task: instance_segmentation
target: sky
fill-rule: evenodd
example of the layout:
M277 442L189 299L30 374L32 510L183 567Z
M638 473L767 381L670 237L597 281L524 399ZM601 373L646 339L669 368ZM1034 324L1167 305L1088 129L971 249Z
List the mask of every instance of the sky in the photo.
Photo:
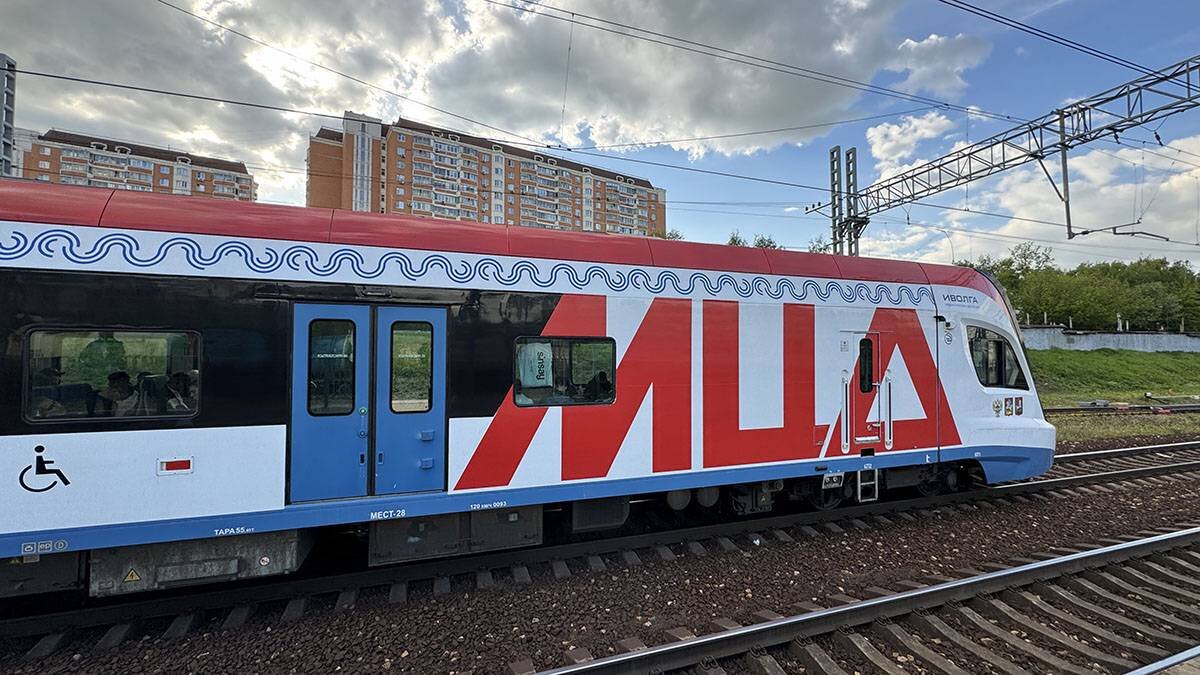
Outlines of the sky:
M860 186L1015 126L1009 122L847 88L590 28L505 6L513 4L555 14L520 0L311 0L169 0L181 7L257 39L257 43L152 0L4 0L0 5L0 48L23 69L158 88L339 116L345 109L391 120L404 117L503 140L567 147L639 144L591 151L546 150L650 180L667 191L668 226L692 241L724 242L732 232L769 235L783 246L801 249L830 230L827 217L804 210L827 197L829 147L858 148ZM1028 119L1135 78L1137 73L931 0L660 0L546 0L542 4L957 105ZM1071 151L1069 172L1073 223L1084 230L1136 223L1129 228L1170 237L1170 242L1097 233L1066 241L1062 203L1041 168L1034 162L925 200L954 210L916 204L874 216L861 241L864 255L945 262L1001 255L1022 240L1049 246L1060 265L1151 256L1200 263L1200 109L1128 134L1122 142L1098 141ZM55 128L160 145L246 162L259 184L259 200L303 205L307 139L323 125L340 127L339 119L174 98L19 74L16 125L40 132ZM1192 0L1147 0L1133 13L1125 0L975 0L988 9L1147 66L1162 67L1193 56L1200 42L1200 6ZM666 167L661 164L765 178L809 187L757 182ZM1166 147L1138 145L1157 131ZM347 78L312 65L305 60L343 72ZM1047 166L1057 181L1057 159Z

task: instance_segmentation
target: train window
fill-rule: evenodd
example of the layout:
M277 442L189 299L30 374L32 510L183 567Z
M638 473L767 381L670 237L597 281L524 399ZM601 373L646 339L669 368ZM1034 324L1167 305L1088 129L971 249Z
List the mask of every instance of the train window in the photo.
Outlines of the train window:
M315 416L347 415L353 412L355 407L355 325L353 321L343 320L317 320L310 323L309 331L308 413Z
M862 338L859 343L859 388L861 393L868 393L872 391L874 384L873 380L874 374L873 341L869 338Z
M25 365L26 375L25 417L32 422L101 419L116 417L133 418L184 417L196 415L200 393L200 336L194 333L181 332L81 330L37 330L29 334Z
M396 322L391 326L391 410L396 413L423 412L430 410L432 398L433 344L433 329L430 323Z
M978 379L984 386L1009 388L1027 390L1028 384L1011 343L997 332L974 326L967 326L968 342L973 363Z
M609 338L528 337L516 339L514 401L519 406L552 406L611 403L615 398L615 342Z

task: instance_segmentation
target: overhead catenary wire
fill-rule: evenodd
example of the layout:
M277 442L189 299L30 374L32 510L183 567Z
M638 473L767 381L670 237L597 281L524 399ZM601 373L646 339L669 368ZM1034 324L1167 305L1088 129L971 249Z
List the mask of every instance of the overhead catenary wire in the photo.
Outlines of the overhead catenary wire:
M877 85L813 69L717 46L571 10L567 10L531 0L525 6L499 0L483 0L490 4L532 14L642 41L780 73L859 91L922 103L999 120L1022 121L1017 117L972 106L967 106ZM582 22L578 17L588 20Z
M716 140L780 133L836 126L908 115L940 108L940 105L929 105L910 109L858 117L762 130L719 134L681 138L662 139L593 145L575 146L569 149L576 150L612 149L688 143L701 141Z
M1046 244L1052 247L1070 248L1077 252L1115 260L1124 260L1126 257L1108 255L1092 250L1097 248L1106 249L1126 250L1122 247L1099 244L1064 244L1060 242L1022 236L1007 235L1002 233L975 230L959 227L936 226L918 222L905 223L885 218L883 220L905 224L922 229L944 231L948 230L952 233L998 239L1022 241L1033 241ZM255 202L274 205L287 206L295 206L289 203L260 198ZM25 177L5 176L1 180L13 180L31 182L39 182L31 178ZM762 216L762 214L731 212L721 211L721 213L732 215ZM806 250L802 247L783 246L786 250ZM1176 251L1160 251L1166 253L1176 253ZM56 173L42 170L43 173ZM793 219L797 217L780 216ZM201 199L205 197L194 197Z
M1103 50L1073 40L1054 32L1041 29L962 0L937 0L943 4L959 9L994 22L1010 27L1034 36L1146 75L1159 75L1158 71Z
M9 71L26 75L167 96L224 104L242 106L269 111L290 113L330 119L343 120L346 116L276 105L182 92L152 87L148 87L18 68ZM810 190L829 194L829 188L796 182L668 163L560 147L562 151L609 160L620 161L714 176ZM1023 218L1002 214L991 214L981 211L917 201L913 203L927 207L1020 220ZM1065 224L1043 221L1049 224L1065 227ZM1173 242L1191 246L1191 242ZM509 142L514 146L522 144Z
M193 12L165 0L155 0L159 4L254 43L303 62L311 66L350 80L377 91L454 118L513 137L529 141L537 141L532 138L419 100L403 93L373 83L284 49L244 32Z
M992 112L975 106L964 106L925 97L916 97L909 94L810 69L708 44L574 11L565 10L532 0L524 6L498 0L483 0L490 4L571 23L631 38L757 67L877 94L936 104L944 108L996 119L1023 122L1029 121L1016 116ZM579 17L606 24L606 26L579 21ZM617 30L608 26L614 26L626 30Z
M232 34L310 65L376 90L415 104L470 123L530 142L539 147L555 147L527 136L423 102L412 97L317 62L209 18L190 11L165 0L154 0L162 5ZM855 118L758 131L741 132L679 139L657 140L575 147L580 150L631 147L711 140L763 134L769 134L839 125L903 115L946 106L943 102L933 101L932 105L916 109ZM562 110L560 116L560 139L565 118L566 99L575 24L572 21L567 52L567 62L564 77L564 93Z
M956 226L937 226L912 220L901 221L885 217L880 218L886 222L923 228L962 233L972 233L977 235L1009 240L1028 241L1058 245L1063 245L1056 241L1025 236L1008 235L1000 232L977 230ZM676 206L669 200L663 203L668 210L789 220L824 221L823 218L800 215L770 214L714 209L702 209ZM1060 223L987 212L972 211L973 214L1053 226L1066 227ZM1125 246L1115 245L1074 243L1065 245L1082 252L1091 252L1095 249L1116 250L1128 250ZM51 175L75 176L64 172L45 169L31 169L28 171ZM1178 254L1182 252L1174 249L1145 248L1141 251L1168 254ZM256 202L284 206L296 205L257 197ZM678 203L723 205L731 202L712 202L692 200L685 200ZM7 177L7 179L40 182L31 177ZM521 195L520 193L483 190L493 194ZM1200 192L1198 192L1198 222L1200 222ZM1095 253L1098 257L1122 258ZM1178 244L1193 245L1186 242L1171 241ZM774 204L788 204L788 202L778 202Z
M1063 242L1022 235L1012 235L994 231L989 231L946 225L934 225L909 219L901 220L888 217L880 217L883 222L901 225L910 225L924 229L945 230L954 233L967 233L1019 241L1030 241L1058 245ZM812 217L775 214L768 214L740 211L698 209L668 205L668 211L685 211L762 218L793 220L809 220L824 221L825 219ZM1117 244L1070 243L1065 245L1081 251L1088 251L1092 249L1119 250L1127 251L1129 247ZM1146 248L1142 251L1169 254L1182 254L1178 249ZM1034 221L1049 224L1053 224L1043 221Z
M567 104L568 87L570 78L570 73L571 57L575 24L571 23L569 29L569 38L567 46L564 71L564 79L562 103L560 114L559 135L560 142L564 137L565 115Z

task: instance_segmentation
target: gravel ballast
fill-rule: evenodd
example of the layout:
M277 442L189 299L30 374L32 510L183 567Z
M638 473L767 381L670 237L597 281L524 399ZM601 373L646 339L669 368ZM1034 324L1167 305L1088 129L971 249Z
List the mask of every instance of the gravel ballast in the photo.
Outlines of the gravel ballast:
M757 547L744 537L736 540L743 552L723 553L713 544L705 557L690 555L680 546L675 561L662 562L647 553L641 566L627 567L615 556L604 558L609 570L595 574L574 567L572 577L556 581L547 569L535 569L533 586L515 587L499 574L500 588L481 592L459 590L434 598L428 585L415 585L406 605L388 605L384 594L364 595L352 611L314 610L296 623L279 625L277 611L260 610L255 622L237 631L220 632L218 618L181 641L146 638L103 653L82 642L40 662L26 662L13 655L0 662L0 670L19 673L72 672L110 672L119 673L265 671L277 672L507 672L507 663L530 658L539 669L562 664L565 651L582 646L598 657L612 653L618 640L634 636L651 645L666 641L666 630L683 626L700 635L716 617L728 617L745 624L757 621L754 613L765 608L783 614L797 614L796 602L819 602L834 594L864 597L866 589L1034 553L1045 549L1175 524L1195 518L1198 489L1189 481L1180 481L1170 490L1125 487L1084 499L1052 499L974 509L938 510L933 517L877 529L854 530L784 543L769 537Z

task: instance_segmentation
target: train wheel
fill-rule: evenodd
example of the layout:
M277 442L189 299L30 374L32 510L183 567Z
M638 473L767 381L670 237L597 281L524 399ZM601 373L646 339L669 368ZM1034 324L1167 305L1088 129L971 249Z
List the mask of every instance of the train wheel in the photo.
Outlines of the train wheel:
M942 494L946 491L945 484L937 476L930 479L921 481L917 486L918 493L924 497L934 497Z
M825 511L836 509L842 504L845 499L845 488L822 489L818 489L808 494L808 500L811 506L818 510Z

